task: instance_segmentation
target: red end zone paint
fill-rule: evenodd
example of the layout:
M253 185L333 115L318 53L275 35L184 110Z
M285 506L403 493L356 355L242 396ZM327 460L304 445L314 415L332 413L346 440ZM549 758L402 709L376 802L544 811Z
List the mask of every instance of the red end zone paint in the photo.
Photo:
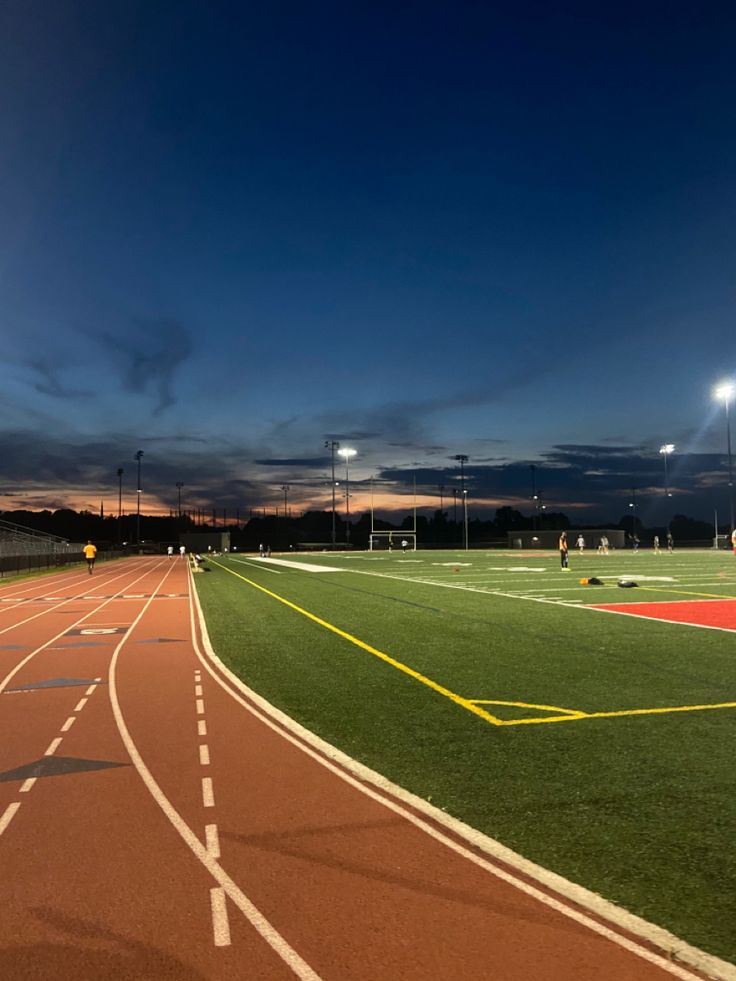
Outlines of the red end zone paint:
M645 603L603 604L593 604L592 608L635 616L660 620L736 631L736 599L724 600L686 601Z

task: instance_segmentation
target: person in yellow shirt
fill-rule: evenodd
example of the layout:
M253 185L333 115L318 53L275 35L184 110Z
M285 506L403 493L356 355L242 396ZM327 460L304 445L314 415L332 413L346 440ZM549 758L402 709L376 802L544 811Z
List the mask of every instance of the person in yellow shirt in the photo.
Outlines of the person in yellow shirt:
M569 571L568 558L568 545L566 533L563 531L559 538L559 546L562 571Z
M89 540L83 548L83 553L87 562L89 574L91 575L94 567L97 550L96 546Z

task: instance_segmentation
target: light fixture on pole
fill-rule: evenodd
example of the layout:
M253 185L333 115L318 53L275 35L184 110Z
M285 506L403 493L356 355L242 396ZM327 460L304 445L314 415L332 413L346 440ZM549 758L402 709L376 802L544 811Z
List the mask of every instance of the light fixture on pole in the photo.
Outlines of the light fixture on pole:
M357 454L357 450L350 448L338 448L338 454L344 458L346 467L346 543L350 544L350 520L349 497L349 460Z
M137 461L137 500L136 523L136 544L140 546L140 515L141 493L141 460L144 453L142 450L138 450L134 455L134 460Z
M466 551L469 547L468 542L468 526L467 503L467 493L465 488L464 467L469 458L464 454L456 454L451 458L456 460L460 463L461 473L461 492L463 503L463 512L464 518L463 522L464 528L464 547Z
M280 487L284 494L284 518L288 518L288 494L290 486L285 484Z
M670 498L672 495L669 490L668 479L668 457L675 449L675 444L667 443L660 446L659 453L663 456L664 468L664 489L665 497ZM667 523L667 527L669 530L669 513L668 511Z
M119 496L118 519L118 544L122 541L121 527L122 507L122 477L124 473L124 468L117 468L117 474L119 485Z
M713 390L713 395L715 399L724 403L726 414L727 438L728 468L729 501L730 523L730 531L734 531L734 510L733 487L733 475L731 445L730 424L729 406L736 390L736 386L733 382L727 381L719 384Z
M536 533L538 522L539 500L536 487L536 465L530 465L532 486L532 498L534 510L532 515L533 529Z
M331 451L332 501L332 545L335 546L336 542L336 519L335 482L335 452L340 446L339 441L331 440L326 440L324 446Z

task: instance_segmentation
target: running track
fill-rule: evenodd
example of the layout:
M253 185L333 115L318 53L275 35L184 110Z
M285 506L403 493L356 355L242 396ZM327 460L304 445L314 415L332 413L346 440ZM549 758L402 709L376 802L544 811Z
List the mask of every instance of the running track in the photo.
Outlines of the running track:
M606 933L610 926L573 906L536 883L526 892L489 870L488 856L385 791L364 783L259 710L203 652L187 563L158 557L138 557L99 566L91 578L85 568L0 587L0 973L2 981L140 979L322 979L326 981L409 981L440 979L655 981L700 977L613 928L626 947ZM530 879L493 861L493 866L525 883ZM601 923L600 933L583 920Z

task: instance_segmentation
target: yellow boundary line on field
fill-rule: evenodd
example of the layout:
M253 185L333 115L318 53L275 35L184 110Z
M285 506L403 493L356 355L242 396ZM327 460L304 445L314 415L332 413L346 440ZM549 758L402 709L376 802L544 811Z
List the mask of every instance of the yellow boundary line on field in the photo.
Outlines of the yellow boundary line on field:
M736 701L711 704L647 708L588 713L583 711L536 703L482 699L468 699L461 696L394 658L265 587L213 560L214 565L345 640L388 664L492 725L502 727L572 721L587 719L662 714L732 708L736 708ZM513 719L501 719L482 708L483 704L524 708L553 713L544 717Z

